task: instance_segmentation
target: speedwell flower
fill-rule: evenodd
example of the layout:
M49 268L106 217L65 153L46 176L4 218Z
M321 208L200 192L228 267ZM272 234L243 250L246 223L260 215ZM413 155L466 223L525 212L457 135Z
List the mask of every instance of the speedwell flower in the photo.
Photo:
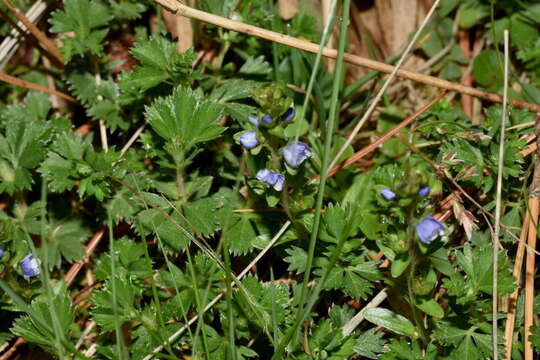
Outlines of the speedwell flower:
M256 176L257 179L271 186L277 191L281 191L284 187L285 179L284 175L277 173L265 168L265 169L259 171Z
M40 263L41 263L39 259L35 258L33 254L29 254L21 260L20 264L23 275L26 278L35 277L40 275L40 266L39 268Z
M273 119L271 115L264 115L262 118L262 122L267 125L271 123L272 123Z
M251 132L246 132L241 135L239 139L242 146L248 150L254 148L258 145L259 145L259 142L257 138L256 133L255 131L249 131Z
M419 195L423 197L427 196L430 192L430 186L423 186L422 188L421 186L418 192L418 196Z
M299 167L303 161L309 158L313 155L309 147L305 143L297 141L294 141L284 149L284 157L285 161L290 167L295 168Z
M0 249L0 259L3 258L4 254L4 251L1 247Z
M416 228L416 233L422 242L428 244L435 239L440 236L444 235L444 227L441 223L431 216L429 216L416 225L415 230Z
M283 121L289 121L293 120L296 114L296 108L294 107L290 107L281 117Z
M397 195L389 188L384 188L380 190L380 194L387 200L390 201L394 201L397 199Z
M248 115L248 118L247 118L249 122L258 127L259 126L259 122L260 120L258 116L250 115Z

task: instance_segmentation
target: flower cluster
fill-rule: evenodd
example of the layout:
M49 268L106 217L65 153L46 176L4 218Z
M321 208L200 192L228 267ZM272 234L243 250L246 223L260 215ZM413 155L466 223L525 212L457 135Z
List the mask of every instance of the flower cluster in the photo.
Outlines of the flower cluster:
M293 169L297 169L304 161L312 157L313 154L308 145L300 141L293 141L284 147L282 151L284 160L286 165ZM284 175L266 168L257 172L256 178L270 186L277 191L283 190L285 183L285 177ZM251 150L256 148L261 145L263 133L259 136L257 131L247 131L240 133L238 139L239 143L247 150ZM249 115L247 121L260 129L264 129L273 125L274 119L271 115L265 115L261 117ZM282 122L292 121L296 115L296 107L289 107L281 117ZM277 154L277 149L275 149Z

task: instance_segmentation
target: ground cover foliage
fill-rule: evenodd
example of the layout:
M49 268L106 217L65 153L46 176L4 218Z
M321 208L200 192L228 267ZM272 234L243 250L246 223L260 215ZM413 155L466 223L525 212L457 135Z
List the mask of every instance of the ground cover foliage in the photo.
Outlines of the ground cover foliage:
M329 177L323 187L319 176L338 151L385 78L376 73L360 73L340 61L324 63L315 71L316 55L194 21L194 45L181 53L160 5L150 0L67 0L53 3L39 27L59 41L64 67L46 66L35 44L26 40L3 71L20 78L57 89L76 98L76 103L52 101L49 95L0 83L0 287L0 342L9 350L19 338L28 343L15 351L62 359L147 359L153 352L158 359L484 359L492 357L492 240L489 225L495 212L502 105L477 101L473 112L459 94L439 101L413 123L358 162ZM496 93L502 92L502 30L510 29L511 54L510 98L540 104L540 6L534 1L495 1L443 0L413 54L417 66L442 53L428 68L431 74L453 81L469 78L475 86ZM498 263L498 295L504 300L516 287L512 272L521 224L524 220L534 158L527 150L535 114L525 109L511 108L504 145L501 242ZM256 0L199 0L192 4L204 11L319 43L322 35L321 14L315 5L303 2L293 16L283 16L284 1ZM439 90L398 79L355 141L342 154L341 161L371 143L434 97ZM353 20L361 2L338 1L335 19L335 47L340 41L338 29ZM524 299L518 296L512 359L522 359ZM383 290L388 298L362 314L366 319L350 329L352 318ZM464 34L469 45L481 44L476 55L464 54L457 34ZM499 311L499 354L504 355L504 307ZM240 279L241 271L270 243L272 248ZM86 259L75 279L63 278L74 263ZM364 40L371 45L370 56L384 60L380 43ZM535 325L530 341L540 351L540 329ZM312 95L304 102L311 75L314 79ZM14 3L24 12L32 3L22 0ZM7 21L0 25L2 36L13 29ZM84 248L91 239L98 239L96 249ZM538 320L540 299L536 296L534 314ZM0 8L14 19L3 3ZM135 142L125 146L135 133Z

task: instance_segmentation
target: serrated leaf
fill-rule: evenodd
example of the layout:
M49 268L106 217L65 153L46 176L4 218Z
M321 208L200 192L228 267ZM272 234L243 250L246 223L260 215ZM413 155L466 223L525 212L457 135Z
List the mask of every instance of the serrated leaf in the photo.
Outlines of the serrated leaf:
M198 100L196 96L190 88L180 86L176 88L171 96L156 99L152 105L146 107L145 116L147 120L155 131L164 139L178 143L181 149L185 151L200 142L209 141L220 135L226 129L216 123L221 112L213 102Z
M365 311L364 315L367 320L379 326L381 326L393 332L398 334L407 336L415 340L419 336L415 326L406 318L389 310L384 308L377 308L371 308Z
M225 233L226 238L228 242L229 250L234 254L245 254L253 250L253 243L257 236L254 228L250 220L250 216L241 215L232 226L229 227Z
M294 246L289 247L285 251L288 255L283 260L289 264L287 271L296 271L297 275L303 273L306 267L307 261L307 255L306 251L301 248Z
M44 327L41 322L30 316L26 315L16 319L11 330L13 333L24 338L30 342L42 345L51 351L53 351L56 341L54 333ZM57 320L58 328L64 338L69 340L74 320L74 311L71 305L65 282L61 282L52 288L52 303ZM49 305L49 302L44 299L39 299L32 302L31 307L33 311L40 319L48 324L53 324L52 314L53 312Z
M265 56L261 55L262 56L248 58L239 70L239 74L248 75L257 75L261 76L268 75L272 70L272 66L265 60Z
M380 332L375 329L369 329L361 334L356 340L353 349L356 353L362 356L372 359L379 359L379 354L386 350L385 345L385 341L383 338L384 333Z
M62 54L65 59L69 61L74 55L83 55L87 52L95 54L100 54L102 50L101 43L107 33L107 29L99 30L95 30L95 28L107 25L110 18L109 10L107 6L98 1L88 0L64 0L64 10L54 11L49 22L52 24L51 31L57 33L74 33L74 37L66 38L63 39Z

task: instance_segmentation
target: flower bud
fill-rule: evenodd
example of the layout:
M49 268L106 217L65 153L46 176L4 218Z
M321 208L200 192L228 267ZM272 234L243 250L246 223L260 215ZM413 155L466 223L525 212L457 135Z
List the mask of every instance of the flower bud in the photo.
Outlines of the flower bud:
M296 114L296 108L294 107L290 107L281 117L283 121L289 121L293 120Z

